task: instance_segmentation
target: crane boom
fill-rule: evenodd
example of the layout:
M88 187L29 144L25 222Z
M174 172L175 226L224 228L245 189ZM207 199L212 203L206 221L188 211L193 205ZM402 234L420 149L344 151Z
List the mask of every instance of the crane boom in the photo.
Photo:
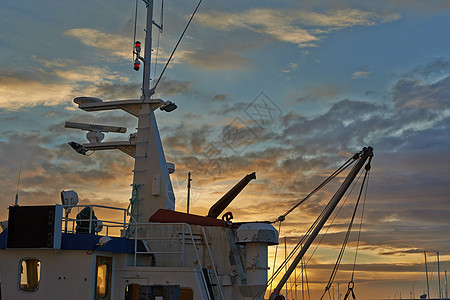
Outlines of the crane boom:
M364 147L362 151L359 153L359 157L357 162L349 173L346 178L332 198L328 207L321 218L311 234L307 239L304 244L300 251L295 258L293 262L280 281L274 290L269 299L269 300L273 300L277 299L280 295L281 290L288 279L293 272L316 237L343 196L352 182L359 172L363 166L366 160L373 157L373 148L369 146L368 148Z

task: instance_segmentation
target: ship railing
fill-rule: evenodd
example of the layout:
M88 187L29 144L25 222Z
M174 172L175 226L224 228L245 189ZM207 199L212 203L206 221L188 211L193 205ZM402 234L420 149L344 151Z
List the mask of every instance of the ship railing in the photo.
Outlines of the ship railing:
M97 234L101 233L110 236L122 236L129 226L127 219L129 214L127 209L115 207L99 205L62 205L66 213L62 218L63 232L68 233L80 233ZM80 211L88 207L88 216L80 216ZM69 216L74 208L78 208L76 218L71 217ZM106 233L102 233L104 229Z
M214 263L214 259L212 255L212 252L209 246L209 244L205 230L204 226L202 229L202 231L203 235L210 259L212 267L214 278L215 278L220 295L223 300L225 299L223 295L221 286L217 272L217 271L216 267Z
M204 227L200 233L195 234L189 224L185 223L133 223L132 225L135 229L132 236L135 242L134 266L138 266L138 255L150 255L162 258L166 255L165 262L171 261L173 265L164 264L160 266L174 266L173 261L180 267L184 267L191 264L185 260L189 249L193 250L190 254L194 254L195 261L194 265L196 265L200 268L203 282L205 286L208 286L204 271L208 269L212 271L213 278L219 294L216 298L224 299L212 252L210 248ZM211 263L210 268L204 268L204 263L202 263L202 257L199 252L203 240L208 258ZM139 251L138 246L139 241L143 243L146 251ZM167 259L167 256L178 256L178 264L175 258Z
M182 267L186 266L185 256L188 244L192 245L197 261L201 265L200 257L197 249L198 243L190 225L186 223L130 223L129 226L133 226L134 229L127 237L134 239L135 243L135 256L134 263L136 264L137 259L136 258L138 254L159 255L174 255L179 257L177 261L175 258L171 258L172 265L176 261L175 265ZM142 242L145 248L145 251L140 251L138 245L138 241Z

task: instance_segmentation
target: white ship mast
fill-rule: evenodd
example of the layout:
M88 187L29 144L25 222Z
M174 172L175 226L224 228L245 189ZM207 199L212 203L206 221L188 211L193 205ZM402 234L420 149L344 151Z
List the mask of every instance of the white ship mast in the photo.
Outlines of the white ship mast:
M85 97L74 98L74 102L78 104L80 109L87 111L94 111L120 109L125 111L138 118L137 135L130 135L130 141L110 142L92 142L81 145L81 151L118 149L135 158L133 185L133 195L131 201L131 214L135 221L139 223L148 222L149 217L153 215L160 208L175 210L175 199L169 174L174 171L174 164L167 164L162 146L154 111L159 108L169 112L176 108L176 105L169 101L166 102L160 99L150 99L154 92L150 87L151 54L153 15L153 0L143 0L147 7L147 17L145 33L144 57L140 57L140 43L136 42L135 51L136 57L135 69L139 70L139 61L143 61L143 72L142 95L140 99L136 99L113 101L103 101L97 98Z

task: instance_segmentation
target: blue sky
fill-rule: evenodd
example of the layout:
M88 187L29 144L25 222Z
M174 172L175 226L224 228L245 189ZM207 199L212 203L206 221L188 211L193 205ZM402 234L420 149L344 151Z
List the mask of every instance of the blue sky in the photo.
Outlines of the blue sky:
M404 297L414 288L417 297L425 289L423 251L441 251L441 271L448 268L450 241L448 237L450 208L449 189L450 64L448 30L450 23L450 3L446 1L293 1L204 1L157 90L157 96L177 103L178 109L171 114L157 113L167 158L178 166L173 178L178 210L185 211L186 173L191 170L194 179L193 212L204 215L215 201L246 174L256 171L257 177L230 207L237 220L272 220L310 191L328 174L355 152L368 145L374 146L375 154L366 208L357 295L365 298L392 297L401 290ZM0 5L0 174L1 178L0 219L6 219L7 207L14 202L19 166L22 165L20 200L22 204L58 203L61 189L76 189L83 202L128 206L133 161L121 153L105 152L79 158L67 145L68 140L84 141L84 133L62 128L65 120L129 127L128 134L136 127L135 121L120 113L92 114L77 110L71 99L78 96L94 96L108 100L140 97L140 73L132 69L134 1L78 1L74 3L49 0L37 1L2 1ZM158 33L154 34L154 55L158 54L157 77L196 3L192 1L175 2L165 1L164 32L157 49ZM338 215L336 228L324 240L324 249L312 258L309 277L316 295L322 290L328 274L317 263L333 264L349 216ZM288 236L290 243L304 232L333 192L335 185L313 199L287 222L280 236ZM137 38L143 40L144 11L140 5ZM344 271L337 278L345 287L349 274ZM156 1L155 19L159 22L160 1ZM242 135L232 137L233 129Z

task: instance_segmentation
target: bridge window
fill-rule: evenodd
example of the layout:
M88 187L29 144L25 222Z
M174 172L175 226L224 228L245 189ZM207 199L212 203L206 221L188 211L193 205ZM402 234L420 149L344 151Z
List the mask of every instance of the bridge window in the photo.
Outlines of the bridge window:
M40 277L41 263L38 259L32 258L27 258L20 261L19 282L19 286L20 290L28 292L33 292L38 290L39 286Z

